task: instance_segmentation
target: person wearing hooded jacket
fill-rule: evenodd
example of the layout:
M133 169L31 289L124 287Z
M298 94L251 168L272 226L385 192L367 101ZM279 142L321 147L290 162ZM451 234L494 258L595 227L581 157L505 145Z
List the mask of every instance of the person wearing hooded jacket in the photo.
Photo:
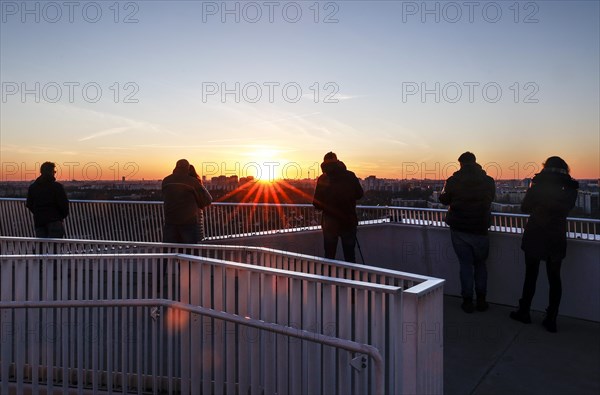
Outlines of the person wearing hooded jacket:
M36 237L45 238L62 238L66 235L63 221L69 214L69 202L62 184L56 182L55 175L55 164L51 162L44 162L40 168L41 175L29 186L26 203L26 207L33 213L34 219L34 224Z
M198 207L204 207L199 191L204 188L197 178L190 176L190 163L185 159L180 159L176 164L172 174L164 178L162 182L162 191L164 203L164 209L165 221L163 229L163 242L168 243L175 243L194 244L198 242L199 235L198 230Z
M362 197L364 192L356 175L347 169L345 164L337 159L336 153L329 152L325 155L321 168L323 173L317 180L313 201L314 207L318 210L322 210L322 223L325 257L329 259L335 259L338 241L341 237L344 260L350 262L356 262L355 250L358 219L356 213L356 201Z
M574 206L576 201L579 185L569 174L569 167L563 159L556 155L547 159L541 172L535 175L521 205L521 210L530 215L524 231L521 248L525 255L526 270L521 299L519 301L519 309L510 313L511 318L524 323L531 323L530 310L531 302L535 293L540 261L545 260L549 285L549 302L543 324L549 332L557 332L556 319L562 293L562 287L560 275L561 262L565 258L567 245L566 235L567 229L567 215Z
M470 152L465 152L458 159L461 168L447 179L439 199L441 203L450 206L446 216L446 223L451 227L451 240L460 265L461 294L463 301L461 307L466 313L471 313L476 309L484 312L489 306L486 300L487 288L487 270L485 262L489 254L489 244L488 229L491 223L491 204L495 197L495 183L492 177L488 176L477 162L474 154ZM476 307L473 304L473 287L477 297Z

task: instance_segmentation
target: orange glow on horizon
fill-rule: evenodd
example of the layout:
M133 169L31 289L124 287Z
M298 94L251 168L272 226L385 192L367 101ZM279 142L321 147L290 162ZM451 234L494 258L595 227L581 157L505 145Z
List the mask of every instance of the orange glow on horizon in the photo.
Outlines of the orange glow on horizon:
M138 161L86 162L71 159L53 160L57 165L57 181L82 181L86 182L101 181L158 181L172 173L176 160L158 158L148 163L148 159ZM321 173L318 163L313 161L297 162L268 162L278 164L266 169L260 169L261 163L250 162L246 164L239 162L202 162L190 160L196 167L197 171L209 182L213 177L237 175L239 178L252 176L259 185L268 186L285 180L316 179ZM350 158L342 158L349 169L362 179L372 175L382 179L418 179L445 180L459 167L455 160L445 161L419 161L381 162L374 166L368 158ZM544 157L536 161L480 162L488 174L498 180L506 180L530 178L540 171ZM39 160L29 162L13 160L2 161L0 181L15 181L30 182L39 176L39 167L43 161ZM586 179L597 180L600 176L600 164L591 165L599 158L579 157L572 159L564 155L571 168L571 175L576 179Z

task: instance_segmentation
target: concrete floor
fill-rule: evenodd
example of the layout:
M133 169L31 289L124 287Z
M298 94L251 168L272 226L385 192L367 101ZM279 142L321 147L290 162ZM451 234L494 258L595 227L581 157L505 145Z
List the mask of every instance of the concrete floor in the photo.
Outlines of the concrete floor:
M507 316L515 307L492 304L488 311L466 314L460 308L461 298L446 296L444 303L444 394L456 395L510 394L571 395L600 394L600 323L558 316L558 333L548 333L541 324L543 312L532 312L532 323L527 325L512 320Z

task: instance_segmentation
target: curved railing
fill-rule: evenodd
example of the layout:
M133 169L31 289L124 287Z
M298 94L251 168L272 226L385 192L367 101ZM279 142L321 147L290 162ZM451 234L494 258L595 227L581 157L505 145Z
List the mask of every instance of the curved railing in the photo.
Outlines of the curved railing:
M71 238L103 240L154 241L162 241L162 226L164 219L163 202L121 201L94 201L72 200L70 204L71 213L66 221L67 235ZM320 229L321 213L308 204L230 203L214 203L205 210L205 232L207 239L212 240L273 233L293 232ZM447 227L444 220L447 211L443 209L436 209L378 206L357 206L357 212L360 225L383 223L439 227ZM29 237L34 235L32 216L24 204L25 199L11 198L0 198L0 235L6 236ZM567 238L600 241L600 220L579 218L568 218ZM493 213L490 231L521 234L529 216L521 214Z
M399 358L405 345L394 335L402 329L402 287L298 272L189 255L188 254L130 254L0 255L1 308L0 323L5 330L1 352L0 392L9 393L10 381L20 385L15 393L25 393L27 383L59 387L65 393L72 390L108 391L170 393L348 393L398 393L401 385ZM356 373L351 360L357 355L335 352L339 348L373 356L377 364L358 369L364 374ZM240 329L239 324L286 335L275 337ZM159 310L160 305L182 309L201 316ZM313 345L291 340L287 336L310 340ZM159 385L166 376L169 385ZM9 309L18 307L22 310L12 313ZM154 383L148 391L148 380Z

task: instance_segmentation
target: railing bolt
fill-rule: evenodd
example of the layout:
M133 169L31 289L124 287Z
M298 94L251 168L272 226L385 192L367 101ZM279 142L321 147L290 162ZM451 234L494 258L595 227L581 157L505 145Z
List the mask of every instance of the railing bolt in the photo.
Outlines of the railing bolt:
M359 371L364 370L367 366L367 358L363 355L359 355L351 360L350 364L355 370Z
M155 307L151 307L150 312L151 317L156 321L159 317L160 315L160 311L158 306L153 306Z

